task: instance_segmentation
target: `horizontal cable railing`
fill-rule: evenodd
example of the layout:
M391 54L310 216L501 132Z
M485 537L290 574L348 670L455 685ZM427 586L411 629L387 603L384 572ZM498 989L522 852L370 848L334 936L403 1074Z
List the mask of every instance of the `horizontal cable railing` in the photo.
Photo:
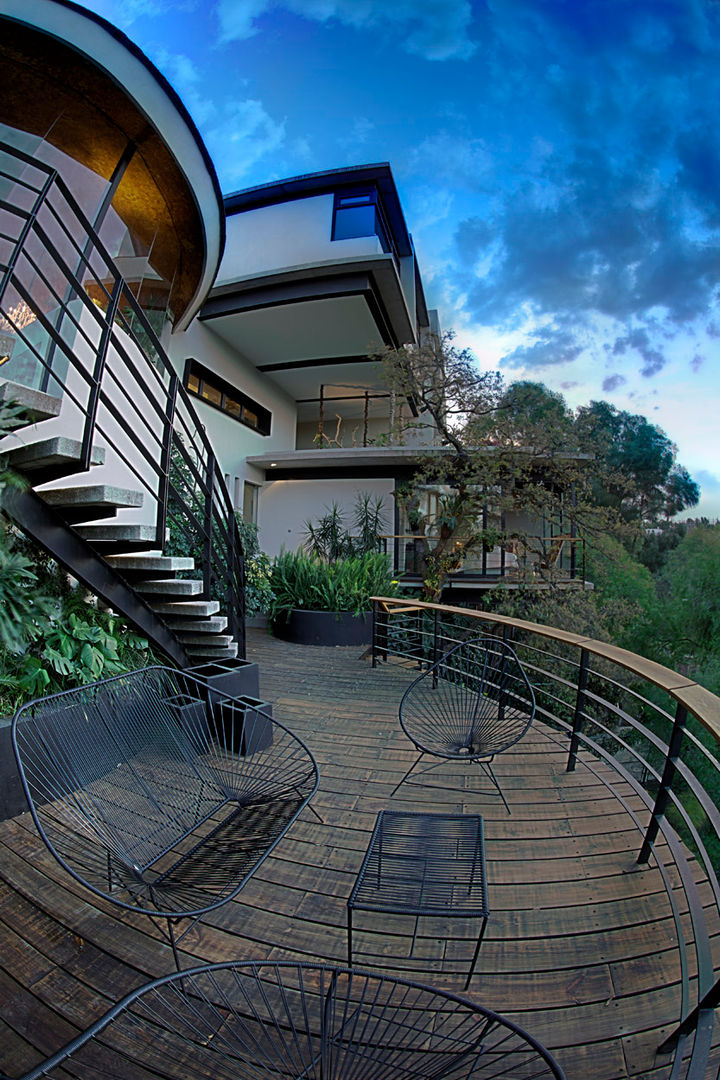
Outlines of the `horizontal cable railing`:
M677 1026L658 1049L673 1056L669 1078L703 1079L711 1044L714 1008L720 1004L720 981L715 974L720 958L712 953L715 939L708 930L707 892L711 894L714 921L720 911L720 809L720 699L687 677L619 647L554 628L487 612L398 598L373 598L372 666L391 659L425 669L468 636L494 635L513 645L535 690L537 715L567 748L567 770L573 771L579 762L592 769L604 761L641 797L644 809L640 814L615 790L639 829L638 864L654 858L665 880L677 933L681 970L681 994ZM678 912L673 894L673 875L679 873L688 906L689 919ZM672 868L665 866L658 844L661 839L670 851Z
M154 531L154 546L168 554L192 555L203 578L202 598L221 600L228 620L228 630L244 656L244 586L242 548L232 503L208 437L147 315L62 178L48 165L5 143L0 143L0 351L4 356L2 375L22 384L64 398L61 417L45 426L81 444L78 471L89 469L97 446L105 449L107 472L143 493L142 523Z

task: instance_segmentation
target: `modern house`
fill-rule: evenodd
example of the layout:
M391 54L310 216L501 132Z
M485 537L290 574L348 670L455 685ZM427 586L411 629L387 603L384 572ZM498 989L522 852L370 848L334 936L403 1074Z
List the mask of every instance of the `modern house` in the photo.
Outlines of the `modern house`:
M389 164L374 164L310 174L222 196L206 149L181 100L145 56L111 24L66 0L11 1L4 6L0 47L8 92L0 103L0 340L4 398L25 403L25 420L0 446L33 489L14 499L12 512L20 526L174 659L219 658L242 650L242 553L233 515L258 523L261 546L270 554L301 545L307 523L333 503L349 510L360 491L383 500L386 543L397 573L417 579L415 539L393 493L416 469L417 449L438 441L430 426L388 439L399 422L417 420L415 404L385 390L377 350L419 343L440 331L436 312L428 310L412 241ZM459 574L487 586L516 572L517 553L500 547L478 553ZM577 577L576 542L555 526L554 558ZM543 523L503 521L504 532L544 533ZM439 491L423 493L430 515Z
M412 574L413 536L391 493L412 472L419 444L381 441L396 418L413 418L414 402L389 397L372 354L383 345L415 344L440 328L428 306L390 166L382 164L315 173L223 197L203 141L173 88L123 33L69 0L4 0L0 22L0 380L0 399L21 406L0 446L9 464L28 479L28 489L6 492L3 510L101 599L128 618L177 666L245 654L242 552L235 513L257 521L266 551L298 546L307 520L335 501L349 507L357 490L383 497L388 507L388 546L399 570ZM188 941L187 965L232 957L345 960L348 897L377 815L401 780L412 753L397 721L398 701L417 673L418 657L442 654L446 634L493 635L512 640L531 676L537 705L532 730L497 763L512 814L458 770L443 787L414 792L405 806L456 815L479 807L487 822L491 917L473 993L528 1027L567 1063L568 1074L598 1080L716 1078L720 1051L712 1020L720 998L718 699L691 679L606 642L492 613L389 599L380 604L372 662L338 662L332 649L310 664L298 647L257 636L266 692L286 721L320 751L322 817L299 820L286 847L268 859L265 875ZM118 916L47 858L25 814L0 822L0 1072L17 1075L54 1051L142 979L168 970L168 947L130 912ZM433 915L398 965L429 980L465 978L462 934L446 932ZM482 585L512 574L520 554L505 545L479 554L469 576ZM153 1065L105 1071L112 1076L186 1076L186 1059L164 1061L162 1040L149 1040ZM400 932L383 914L383 941L370 955L372 966L395 970ZM565 558L571 576L577 536L545 536L549 564ZM519 518L502 522L504 532L532 532L535 524ZM427 487L422 509L429 514L443 491ZM474 1075L501 1075L490 1053Z

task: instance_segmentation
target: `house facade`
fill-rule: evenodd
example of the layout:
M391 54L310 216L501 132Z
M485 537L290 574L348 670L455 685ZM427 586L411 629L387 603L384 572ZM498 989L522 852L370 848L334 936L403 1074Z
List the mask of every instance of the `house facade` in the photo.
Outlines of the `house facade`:
M388 436L404 418L415 423L412 403L387 392L377 350L415 344L440 332L437 314L428 309L413 244L389 164L381 163L317 172L222 196L212 162L192 120L172 87L128 38L101 18L67 0L6 0L1 19L0 49L7 91L0 100L0 368L1 396L24 403L24 418L0 444L15 469L26 476L32 489L12 510L18 524L99 594L165 647L179 639L177 658L223 656L242 648L242 558L234 514L257 523L261 546L271 555L302 544L306 527L333 503L350 512L359 492L383 501L385 544L398 572L416 577L411 532L392 493L414 474L418 448L435 444L434 430L414 427L396 446ZM480 554L464 574L488 585L514 571L514 552L500 548ZM521 515L503 529L533 531ZM429 514L438 491L423 492Z

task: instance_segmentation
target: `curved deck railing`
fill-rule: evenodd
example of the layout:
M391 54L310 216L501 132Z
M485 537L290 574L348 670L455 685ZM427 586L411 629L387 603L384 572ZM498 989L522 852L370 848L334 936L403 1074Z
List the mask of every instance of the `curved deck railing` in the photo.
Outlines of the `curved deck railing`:
M593 768L593 762L606 761L643 801L645 808L639 815L621 794L615 793L636 822L640 838L637 863L645 863L653 856L663 876L673 913L680 956L682 993L676 1028L658 1049L673 1056L669 1077L703 1078L710 1051L715 1007L720 1003L720 981L715 972L720 963L708 924L709 910L716 918L720 909L720 809L720 699L687 677L619 647L548 626L486 612L396 598L373 598L373 667L392 656L425 668L470 634L500 636L517 650L536 693L537 717L568 743L567 770L574 771L580 754L584 765ZM682 918L673 896L673 881L659 849L660 839L667 845L687 898L689 919ZM710 885L713 905L704 906L700 888Z

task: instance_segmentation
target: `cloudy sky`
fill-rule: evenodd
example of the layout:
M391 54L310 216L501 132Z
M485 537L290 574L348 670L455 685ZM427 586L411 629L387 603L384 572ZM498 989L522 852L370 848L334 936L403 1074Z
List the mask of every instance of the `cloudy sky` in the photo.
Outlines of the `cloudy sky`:
M287 176L351 164L390 161L417 249L429 304L439 308L443 327L455 329L458 344L471 346L483 368L500 368L508 380L531 377L561 391L572 406L601 397L658 423L678 446L678 456L704 490L697 514L720 515L720 0L87 0L86 5L126 31L178 90L207 143L225 193Z

